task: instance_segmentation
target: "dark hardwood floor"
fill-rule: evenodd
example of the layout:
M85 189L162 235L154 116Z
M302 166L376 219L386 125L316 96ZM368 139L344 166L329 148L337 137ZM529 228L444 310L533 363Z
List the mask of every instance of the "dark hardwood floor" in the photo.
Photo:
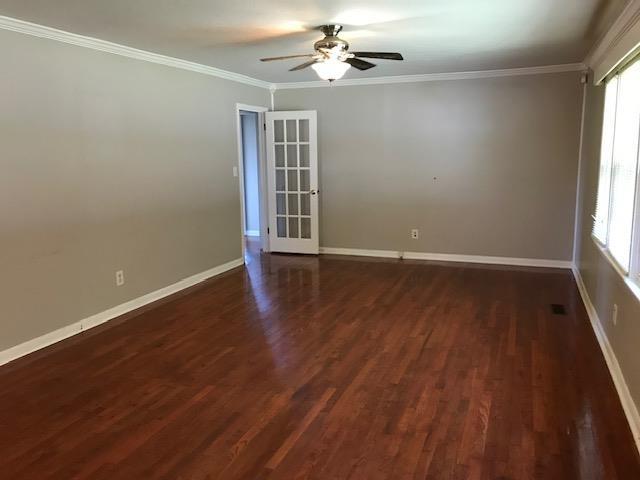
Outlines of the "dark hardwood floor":
M252 255L248 264L122 321L115 321L0 368L0 477L4 479L323 479L640 479L640 461L611 379L569 271L518 269L325 256L319 257ZM550 304L564 304L567 315L553 314Z

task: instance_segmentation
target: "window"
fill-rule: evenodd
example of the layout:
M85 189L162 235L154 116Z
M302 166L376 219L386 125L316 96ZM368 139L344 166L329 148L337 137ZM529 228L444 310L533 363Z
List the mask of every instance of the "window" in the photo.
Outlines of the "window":
M640 270L640 183L638 171L640 138L640 61L635 61L609 79L606 86L599 179L593 235L624 276L628 276L638 283Z

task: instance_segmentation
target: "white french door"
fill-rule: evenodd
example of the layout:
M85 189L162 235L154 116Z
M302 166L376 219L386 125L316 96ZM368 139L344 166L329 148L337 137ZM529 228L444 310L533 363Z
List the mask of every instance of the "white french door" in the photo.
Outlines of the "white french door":
M316 111L281 111L283 112L266 112L267 163L268 175L269 230L270 251L275 252L301 253L314 254L319 253L318 208L317 135L317 120Z

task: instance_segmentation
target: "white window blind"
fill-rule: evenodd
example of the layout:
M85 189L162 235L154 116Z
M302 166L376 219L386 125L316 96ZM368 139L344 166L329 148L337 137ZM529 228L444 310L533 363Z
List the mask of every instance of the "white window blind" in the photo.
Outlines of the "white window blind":
M593 232L594 236L603 244L607 244L607 236L608 232L612 167L613 159L613 149L617 99L618 89L618 77L614 77L606 86L603 122L602 141L600 162L599 181L596 204L596 211Z
M640 130L640 62L636 62L608 81L606 90L599 183L598 187L595 218L593 233L597 240L606 247L612 257L625 272L629 272L631 261L635 209L638 180L638 157Z

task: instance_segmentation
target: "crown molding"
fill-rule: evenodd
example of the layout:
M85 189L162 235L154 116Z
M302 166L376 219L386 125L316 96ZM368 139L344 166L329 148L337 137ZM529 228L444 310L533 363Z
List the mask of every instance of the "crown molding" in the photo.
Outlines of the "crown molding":
M5 16L0 16L0 29L16 32L122 56L225 79L274 91L288 89L336 86L350 86L456 80L532 75L578 71L582 71L587 67L582 63L529 67L509 69L425 74L392 76L339 80L331 84L323 80L305 82L273 83L217 68L126 46L107 41L68 32Z
M74 45L126 57L199 73L258 87L268 89L272 87L271 83L240 74L193 62L146 51L94 38L76 34L0 15L0 29L11 31Z
M476 71L406 75L338 80L332 83L324 81L317 81L282 83L274 83L276 90L327 87L369 85L423 82L490 78L547 74L554 73L583 71L587 67L582 63L554 65L508 69Z
M621 61L640 44L640 39L632 31L636 26L640 26L640 0L630 0L619 16L610 28L594 46L588 54L583 63L596 72L596 82L600 81ZM637 41L632 40L635 37Z

